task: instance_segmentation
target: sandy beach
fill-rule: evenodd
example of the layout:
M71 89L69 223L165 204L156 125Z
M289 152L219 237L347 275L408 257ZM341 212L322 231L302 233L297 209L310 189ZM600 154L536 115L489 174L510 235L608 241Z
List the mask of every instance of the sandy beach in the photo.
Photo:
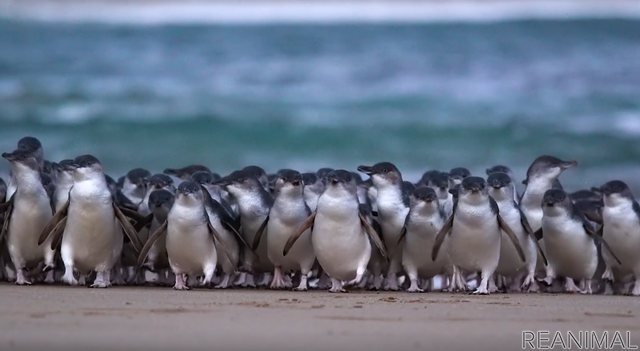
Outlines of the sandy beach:
M446 350L463 349L486 350L501 346L513 350L522 348L522 332L526 330L560 332L570 331L630 332L632 345L640 345L638 298L622 296L595 296L552 294L498 294L487 296L441 293L410 294L405 292L352 292L345 294L331 294L325 291L296 292L257 290L235 290L221 291L204 289L181 292L166 288L149 288L116 287L98 290L80 287L48 286L22 287L3 283L0 287L0 304L3 308L3 316L0 320L0 350L33 350L44 347L48 350L70 350L76 345L79 349L106 350L120 349L127 350L302 350Z

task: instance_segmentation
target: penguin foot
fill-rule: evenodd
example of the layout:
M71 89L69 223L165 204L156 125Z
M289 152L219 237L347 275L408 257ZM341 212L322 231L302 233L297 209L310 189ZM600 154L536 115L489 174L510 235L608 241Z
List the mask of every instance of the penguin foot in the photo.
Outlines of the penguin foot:
M614 281L614 276L610 267L607 267L604 272L602 276L602 279L605 281L613 283Z
M331 293L348 293L348 291L342 288L335 288L337 289L332 288L328 290Z
M49 270L46 275L45 280L44 278L44 283L49 284L55 284L55 273L53 270Z
M567 293L582 293L583 290L582 290L575 285L575 283L572 278L570 278L566 277L565 280L564 291ZM590 286L589 289L590 291Z
M173 287L174 290L189 290L189 288L185 283L185 274L182 274L179 273L175 274L175 284Z
M547 286L551 286L553 283L554 278L550 276L545 277L547 278L542 279L538 279L538 282L540 282L546 285Z
M411 280L411 284L410 286L406 291L410 293L421 293L425 291L419 287L417 279L413 279Z
M18 285L30 285L32 284L30 280L28 278L27 280L25 269L17 269L16 275L16 279L15 284Z
M479 288L475 290L474 291L469 293L471 295L488 295L491 293L486 289L481 289Z
M636 279L636 281L633 290L631 291L631 295L636 296L640 296L640 281Z

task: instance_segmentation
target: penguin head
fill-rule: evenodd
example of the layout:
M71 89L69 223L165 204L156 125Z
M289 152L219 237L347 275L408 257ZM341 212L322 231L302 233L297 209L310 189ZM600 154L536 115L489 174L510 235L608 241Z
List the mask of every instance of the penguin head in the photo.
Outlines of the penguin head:
M171 168L166 168L162 173L178 178L182 180L190 180L191 176L196 172L201 171L211 172L209 168L203 165L195 164L180 168L175 169Z
M202 203L203 198L204 199L201 187L197 182L189 180L187 181L183 181L178 187L176 197L176 201L179 201L184 204L187 203L196 203L194 202Z
M510 176L508 177L512 177L512 172L510 168L506 166L502 165L496 165L494 166L486 169L486 175L489 176L494 173L504 173Z
M242 169L244 170L237 170L215 182L213 184L218 185L235 197L239 197L245 194L252 193L259 190L262 186L262 185L256 176L254 172L249 171Z
M22 149L18 149L10 153L3 153L2 156L4 158L10 163L14 173L19 174L23 174L26 172L32 172L36 171L39 172L39 165L33 153L29 151Z
M156 209L164 207L170 209L175 199L175 195L170 191L163 189L159 189L161 190L156 190L152 191L149 197L148 204L149 209L153 211Z
M471 174L469 170L463 167L458 167L451 169L448 174L450 185L450 187L453 187L453 185L459 184L465 179L470 176L471 176Z
M554 156L544 155L535 159L527 171L527 177L522 183L526 185L532 181L530 180L542 180L548 182L553 182L565 170L577 166L577 161L564 161Z
M489 192L492 197L497 200L513 199L513 186L511 177L507 174L502 172L496 172L489 175L487 179L487 183L489 187Z
M486 181L483 178L475 176L470 176L465 178L464 178L460 185L458 189L459 197L469 194L475 195L476 194L488 194L487 185Z
M568 194L564 190L558 189L550 189L545 192L543 197L542 204L543 209L550 208L560 208L568 206L571 203Z
M165 174L159 173L160 174L155 174L150 177L146 179L145 183L147 183L147 187L154 190L165 189L169 189L175 192L174 182L172 178Z
M243 168L242 170L246 172L248 175L253 177L257 179L262 186L266 189L268 189L268 178L266 173L264 169L258 166L254 165L250 165Z
M100 178L104 179L104 174L101 163L97 158L92 155L87 154L76 157L71 164L67 166L67 168L73 170L75 180L83 180L89 178Z
M630 201L634 201L634 196L631 190L628 185L624 182L620 180L614 180L606 183L600 187L601 193L602 193L605 206L609 207L613 207L619 204L625 203L629 203Z
M43 148L41 142L37 138L30 136L26 136L18 141L17 145L17 149L26 151L32 153L38 163L41 167L44 166L43 152Z
M292 170L285 170L280 172L278 177L275 183L276 192L282 195L297 194L302 194L304 185L303 181L302 176L298 171Z
M357 168L358 171L369 175L375 187L397 186L401 186L403 181L402 176L400 172L395 165L389 162L382 162L374 164L373 166L366 166L362 165Z

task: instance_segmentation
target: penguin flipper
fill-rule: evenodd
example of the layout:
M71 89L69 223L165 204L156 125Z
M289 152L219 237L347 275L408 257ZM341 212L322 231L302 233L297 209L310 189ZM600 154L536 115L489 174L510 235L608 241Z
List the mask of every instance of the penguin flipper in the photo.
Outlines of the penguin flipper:
M49 237L58 224L67 216L68 211L71 199L70 195L66 203L56 212L47 224L43 229L38 239L38 245L42 245Z
M543 235L542 228L539 229L533 234L536 240L537 241L541 240L543 237Z
M499 226L507 235L513 243L514 246L518 254L522 261L522 262L526 262L526 258L523 250L516 235L506 222L501 216L500 214L497 214L497 218Z
M586 233L593 239L595 243L600 244L606 249L617 262L620 265L622 265L621 261L613 251L605 239L600 235L598 235L595 231L594 233L593 227L583 222L583 229L584 227Z
M254 239L251 246L252 250L256 251L258 247L262 236L267 226L269 220L269 216L267 216L260 226L256 232L254 236Z
M165 221L154 233L150 235L145 244L139 252L140 252L137 263L140 268L147 257L149 252L154 244L162 234L166 231L167 227L167 221Z
M62 241L62 235L63 235L67 220L68 216L64 216L58 223L54 228L52 231L52 239L50 248L55 251L61 243Z
M305 231L313 226L316 216L317 212L313 212L302 224L290 237L287 241L284 247L283 252L283 256L287 255L291 248L299 238Z
M114 210L115 215L119 222L123 230L126 235L131 241L131 243L136 251L139 252L141 251L143 246L138 237L135 228L131 224L128 219L123 213L120 209L115 202L112 202L112 207Z
M135 221L135 224L133 224L134 230L135 228L136 233L139 233L142 229L146 227L148 230L150 227L154 217L153 214L149 214L149 215L145 217L140 221Z
M536 236L536 233L534 233L526 217L522 211L518 208L519 209L522 226L526 234L530 235L534 240L533 240L536 246L538 253L540 254L544 261L544 265L546 266L548 265L548 261L540 245L539 240ZM541 228L540 230L540 238L541 236Z
M444 224L436 236L433 247L431 255L432 261L435 261L446 236L451 230L453 226L453 221L454 219L455 209L452 214L449 218Z
M1 244L8 231L11 214L13 210L13 201L15 194L7 201L1 205L7 205L4 209L4 210L0 212L5 212L4 218L4 222L1 229L0 230L0 242Z
M152 215L145 216L136 211L129 208L128 207L118 206L116 201L114 201L114 204L119 208L121 213L122 213L127 217L134 220L137 223L143 222L144 224L143 223L142 228L152 221L153 217Z
M366 232L371 240L373 242L387 262L389 261L389 257L386 249L384 244L380 238L377 232L373 227L366 219L362 214L359 214L360 221L364 227Z
M229 261L229 262L233 262L232 258L232 254L231 251L220 234L218 232L211 224L207 217L207 224L210 235L211 235L215 245L220 245L225 253L226 256Z

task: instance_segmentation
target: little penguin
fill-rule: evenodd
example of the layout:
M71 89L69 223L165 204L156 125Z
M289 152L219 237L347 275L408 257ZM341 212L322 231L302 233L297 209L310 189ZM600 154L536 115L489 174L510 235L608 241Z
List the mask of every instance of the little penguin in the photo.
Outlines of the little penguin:
M319 198L317 208L290 237L284 246L283 255L286 256L298 240L307 230L311 228L311 240L314 251L321 267L331 278L332 286L329 292L346 292L342 283L353 284L359 284L365 273L371 254L372 247L371 242L380 250L383 256L387 258L387 253L381 240L373 228L366 220L360 210L355 182L353 182L350 172L343 170L336 170L331 172L326 176L327 182L326 189Z
M402 249L396 244L405 222L406 217L409 212L409 200L403 188L404 185L402 175L395 165L389 162L381 162L371 166L359 166L357 170L369 175L377 191L377 196L376 200L378 217L378 221L380 224L385 245L390 255L390 262L386 276L386 290L398 290L398 274L402 268Z
M533 292L537 291L537 283L535 279L535 273L538 253L539 251L544 259L542 251L526 218L513 198L514 192L513 181L508 174L501 172L494 172L489 175L487 181L489 188L489 194L498 205L500 215L513 231L516 235L525 255L525 262L522 262L514 246L506 242L508 235L503 232L499 263L496 272L500 276L512 279L511 291L520 291L520 289L526 289Z
M444 212L447 219L450 216L453 210L453 195L449 191L449 174L442 172L437 172L432 174L431 174L426 186L430 187L434 189L438 197L438 201Z
M0 233L0 244L5 236L10 257L16 271L16 285L30 285L31 281L27 277L27 269L34 268L44 261L46 271L53 269L55 265L54 258L56 249L50 245L39 246L38 239L40 233L52 217L54 211L51 196L45 187L44 180L45 175L40 172L37 160L32 152L22 149L18 149L11 153L3 153L2 157L10 162L16 189L7 202L0 206L0 212L5 211L5 217L2 229Z
M73 276L76 270L82 275L90 274L93 270L97 273L96 278L91 287L105 288L111 285L110 272L121 255L123 242L123 229L138 251L142 246L135 230L123 212L116 204L107 183L102 166L98 159L91 155L83 155L75 158L73 163L69 166L73 171L74 183L69 194L67 202L59 209L47 224L40 235L37 243L42 244L50 240L52 249L62 244L60 252L66 270L61 280L70 285L78 285L78 280Z
M168 168L163 171L163 173L177 178L183 180L190 180L191 176L195 173L201 171L211 173L211 170L207 166L194 164L195 165L191 165L181 168L174 169L172 168Z
M507 175L512 181L511 180L511 185L513 189L512 193L513 193L514 200L517 204L518 203L520 198L517 190L515 181L513 181L514 177L513 171L508 167L503 165L496 165L486 169L486 176L490 176L495 173L503 173Z
M466 178L470 176L471 176L471 172L466 168L462 167L457 167L452 169L448 172L449 182L449 188L453 188L457 185L461 184L462 181Z
M224 242L222 245L216 242L216 249L218 257L218 265L222 270L223 274L222 281L214 287L223 289L231 287L238 271L240 261L245 250L251 252L250 254L256 256L255 252L251 249L240 233L241 230L240 221L233 218L225 207L217 200L212 197L205 186L201 185L205 199L205 206L209 221L214 229L218 232L221 238Z
M543 197L546 191L550 189L563 189L557 178L567 169L577 166L577 161L564 161L554 156L544 155L535 159L527 170L526 178L523 182L525 189L520 199L519 206L526 217L534 233L540 228L543 215L542 204ZM538 255L536 271L544 272L546 268L544 267L542 258ZM546 250L543 241L542 246L543 250Z
M166 249L166 232L159 236L157 240L150 248L145 261L142 266L152 272L157 272L159 276L159 283L163 284L168 283L173 274L170 270ZM157 231L167 219L168 214L172 207L175 200L175 192L165 189L153 190L148 198L148 202L147 206L153 215L153 219L149 228L149 233L153 233Z
M314 173L303 173L302 178L304 185L304 198L307 205L312 212L316 210L318 200L321 194L324 190L324 184L320 178Z
M265 230L270 209L273 203L273 198L257 178L255 172L244 170L238 170L219 180L216 184L220 186L230 194L238 205L240 215L241 233L245 241L250 244L254 243L255 237L259 231ZM263 273L263 279L258 283L263 284L268 284L268 276L264 274L272 272L274 268L268 257L266 240L260 241L259 246L255 249L257 256L253 255L249 248L244 248L243 259L243 273L252 273L255 275ZM243 286L255 286L254 277L246 274L241 274L240 281Z
M453 267L453 275L450 286L450 290L466 290L467 287L462 275L463 270L471 272L480 272L481 282L473 294L489 294L488 283L499 263L502 238L501 229L508 235L520 257L521 262L525 262L525 255L516 235L499 213L499 206L489 195L486 182L482 177L468 176L463 180L458 189L458 198L454 205L453 213L436 236L431 258L435 261L446 236L450 232L448 247L448 251Z
M216 268L218 259L216 245L221 245L225 250L226 255L230 257L230 253L226 247L221 236L210 223L205 206L205 195L200 185L192 181L184 181L178 187L174 202L165 222L150 236L140 253L138 264L142 265L149 251L158 238L166 232L166 248L170 267L175 275L174 290L190 290L185 281L185 276L204 276L202 286L210 286Z
M602 213L603 225L601 229L603 239L605 239L620 259L621 265L609 252L602 252L606 268L603 278L612 281L621 279L631 275L636 280L631 295L640 296L640 250L640 207L631 190L625 182L618 180L612 180L601 187L604 203L604 208Z
M411 283L408 292L423 292L424 290L419 283L421 278L427 281L426 287L429 291L431 287L431 279L437 275L444 274L450 275L452 270L451 264L448 255L440 255L436 260L432 260L430 255L426 254L432 251L436 236L444 224L446 218L443 210L439 203L436 191L429 187L418 187L413 193L410 199L411 208L399 239L403 250L402 263ZM446 243L442 246L446 247Z
M600 247L603 246L620 265L621 263L608 244L602 237L596 234L593 226L571 201L567 193L559 189L550 189L545 192L542 203L544 214L541 227L535 234L544 241L548 263L546 267L546 278L542 281L550 285L557 276L565 277L565 292L571 292L592 293L591 283L597 268L600 255ZM581 288L577 287L574 280L580 281Z
M269 184L268 179L266 173L264 169L258 166L252 165L243 168L242 170L251 176L255 177L263 187L266 191L269 191Z
M32 155L36 160L37 166L38 171L42 172L44 168L44 155L43 148L41 142L37 138L30 136L25 136L18 141L17 146L17 150L21 150L26 152ZM15 176L11 170L9 181L6 192L6 201L8 201L16 190L17 188L16 180Z
M291 272L300 272L300 284L295 290L303 291L308 289L307 280L316 259L311 240L311 229L306 230L299 238L286 257L282 254L284 247L290 237L307 219L312 213L304 198L304 185L302 176L298 171L290 170L281 173L276 183L276 195L267 220L266 237L268 258L274 264L274 273L272 282L270 286L273 289L279 289L288 288L290 283L286 281L284 273ZM253 244L254 249L258 247L260 238L257 234Z
M124 179L123 184L121 191L136 207L143 201L146 191L146 179L152 175L148 170L141 168L135 168L128 172Z

